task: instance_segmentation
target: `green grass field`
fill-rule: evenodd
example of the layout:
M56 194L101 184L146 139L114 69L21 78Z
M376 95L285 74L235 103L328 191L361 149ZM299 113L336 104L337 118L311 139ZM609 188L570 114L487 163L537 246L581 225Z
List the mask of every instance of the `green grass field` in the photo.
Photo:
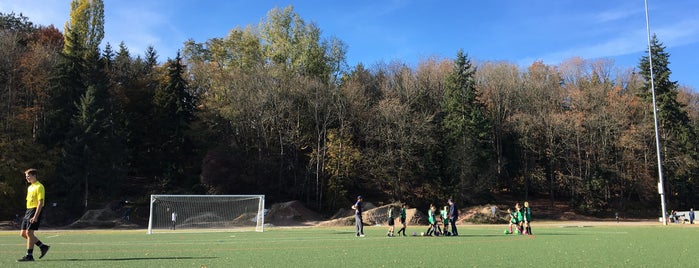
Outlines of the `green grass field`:
M250 232L200 233L166 233L147 235L145 230L88 230L84 231L40 230L36 233L42 241L53 246L47 256L32 263L17 263L16 260L24 255L24 241L17 232L0 231L0 267L238 267L507 267L690 267L690 259L696 260L696 245L699 241L699 228L687 225L603 226L565 226L565 221L539 227L532 225L535 236L503 235L504 226L460 226L460 237L385 237L386 227L365 227L365 238L354 237L353 227L317 228L267 228L264 233ZM424 231L425 227L409 226L408 233Z

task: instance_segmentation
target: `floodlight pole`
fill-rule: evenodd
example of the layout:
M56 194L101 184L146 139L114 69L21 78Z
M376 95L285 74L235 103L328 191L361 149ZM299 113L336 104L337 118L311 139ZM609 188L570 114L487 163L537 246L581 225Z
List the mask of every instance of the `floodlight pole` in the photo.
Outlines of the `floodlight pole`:
M667 225L665 194L664 191L664 184L662 168L661 147L659 135L659 130L658 123L656 98L654 86L654 78L652 57L651 46L651 39L649 22L648 7L648 0L644 0L645 4L646 26L647 32L648 50L648 54L650 74L653 110L654 120L654 124L656 143L656 148L658 171L659 176L658 191L660 195L661 199L661 206L662 212L663 225Z

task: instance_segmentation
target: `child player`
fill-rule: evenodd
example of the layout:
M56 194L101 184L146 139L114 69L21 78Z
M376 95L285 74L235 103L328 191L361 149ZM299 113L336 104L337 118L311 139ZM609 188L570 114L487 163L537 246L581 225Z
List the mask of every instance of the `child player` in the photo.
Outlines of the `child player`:
M400 235L402 231L404 237L405 236L406 236L405 232L406 228L406 206L407 205L403 204L401 206L399 217L402 227L398 232L399 236Z
M449 228L448 230L449 223L448 210L448 206L444 206L442 210L440 212L440 216L442 220L443 226L443 235L448 236L450 235Z
M520 214L519 211L519 206L517 203L515 207L517 211L513 211L509 208L508 207L507 212L509 216L509 232L510 234L514 233L512 227L515 226L519 234L521 231L519 225L519 218L521 217L516 214Z
M389 227L387 235L389 237L393 237L394 235L394 226L393 207L391 206L389 206L388 211L388 225Z
M435 223L436 221L435 216L436 206L435 208L434 204L430 204L430 207L428 211L428 216L429 226L426 233L424 234L427 236L431 236L435 231Z
M510 234L513 233L513 225L516 226L517 222L516 217L510 208L508 208L507 211L508 216L509 220L508 219L509 225L509 231L508 233L506 229L506 234Z
M521 207L519 203L516 203L515 206L515 215L517 218L518 226L517 224L518 234L522 234L523 231L522 226L524 219Z
M532 235L531 230L530 223L532 219L531 210L528 201L524 201L524 207L522 211L524 222L523 221L524 232L525 236L527 234Z

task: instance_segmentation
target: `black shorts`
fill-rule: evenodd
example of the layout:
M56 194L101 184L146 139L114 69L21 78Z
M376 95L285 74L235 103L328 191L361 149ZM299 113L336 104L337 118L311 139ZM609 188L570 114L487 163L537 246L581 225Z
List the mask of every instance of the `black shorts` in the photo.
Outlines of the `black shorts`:
M34 217L36 210L36 208L31 208L26 210L25 215L21 224L21 229L24 230L38 230L41 223L42 218L43 214L43 209L42 211L35 222L31 223L30 224L30 219Z
M406 218L400 218L400 220L401 224L405 225L406 223Z
M389 226L393 226L395 225L394 220L394 218L388 218L388 224Z

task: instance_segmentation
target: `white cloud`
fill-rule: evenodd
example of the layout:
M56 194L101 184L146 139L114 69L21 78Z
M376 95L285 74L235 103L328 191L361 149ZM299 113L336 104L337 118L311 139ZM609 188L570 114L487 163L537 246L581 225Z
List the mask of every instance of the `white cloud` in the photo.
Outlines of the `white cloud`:
M519 64L529 65L536 60L541 60L548 64L557 64L572 57L579 56L585 59L589 59L613 57L642 52L647 50L647 32L645 28L636 27L637 29L621 33L610 38L600 39L599 41L586 46L578 46L564 49L541 55L537 57L530 57L518 60ZM655 29L651 28L651 34L656 32L660 41L669 48L676 46L691 44L699 42L699 19L685 19L687 20L678 21L670 25L662 26Z
M163 35L167 34L161 30L168 25L167 18L161 13L155 12L156 7L150 6L146 3L135 3L126 5L117 3L107 2L105 8L105 39L102 44L110 43L116 49L119 43L123 41L130 52L132 56L143 55L147 47L152 45L160 53L159 47L163 46ZM115 4L114 6L108 4Z
M620 9L616 10L609 10L597 13L590 15L591 21L599 23L607 23L626 19L632 17L637 16L644 11L641 9Z

